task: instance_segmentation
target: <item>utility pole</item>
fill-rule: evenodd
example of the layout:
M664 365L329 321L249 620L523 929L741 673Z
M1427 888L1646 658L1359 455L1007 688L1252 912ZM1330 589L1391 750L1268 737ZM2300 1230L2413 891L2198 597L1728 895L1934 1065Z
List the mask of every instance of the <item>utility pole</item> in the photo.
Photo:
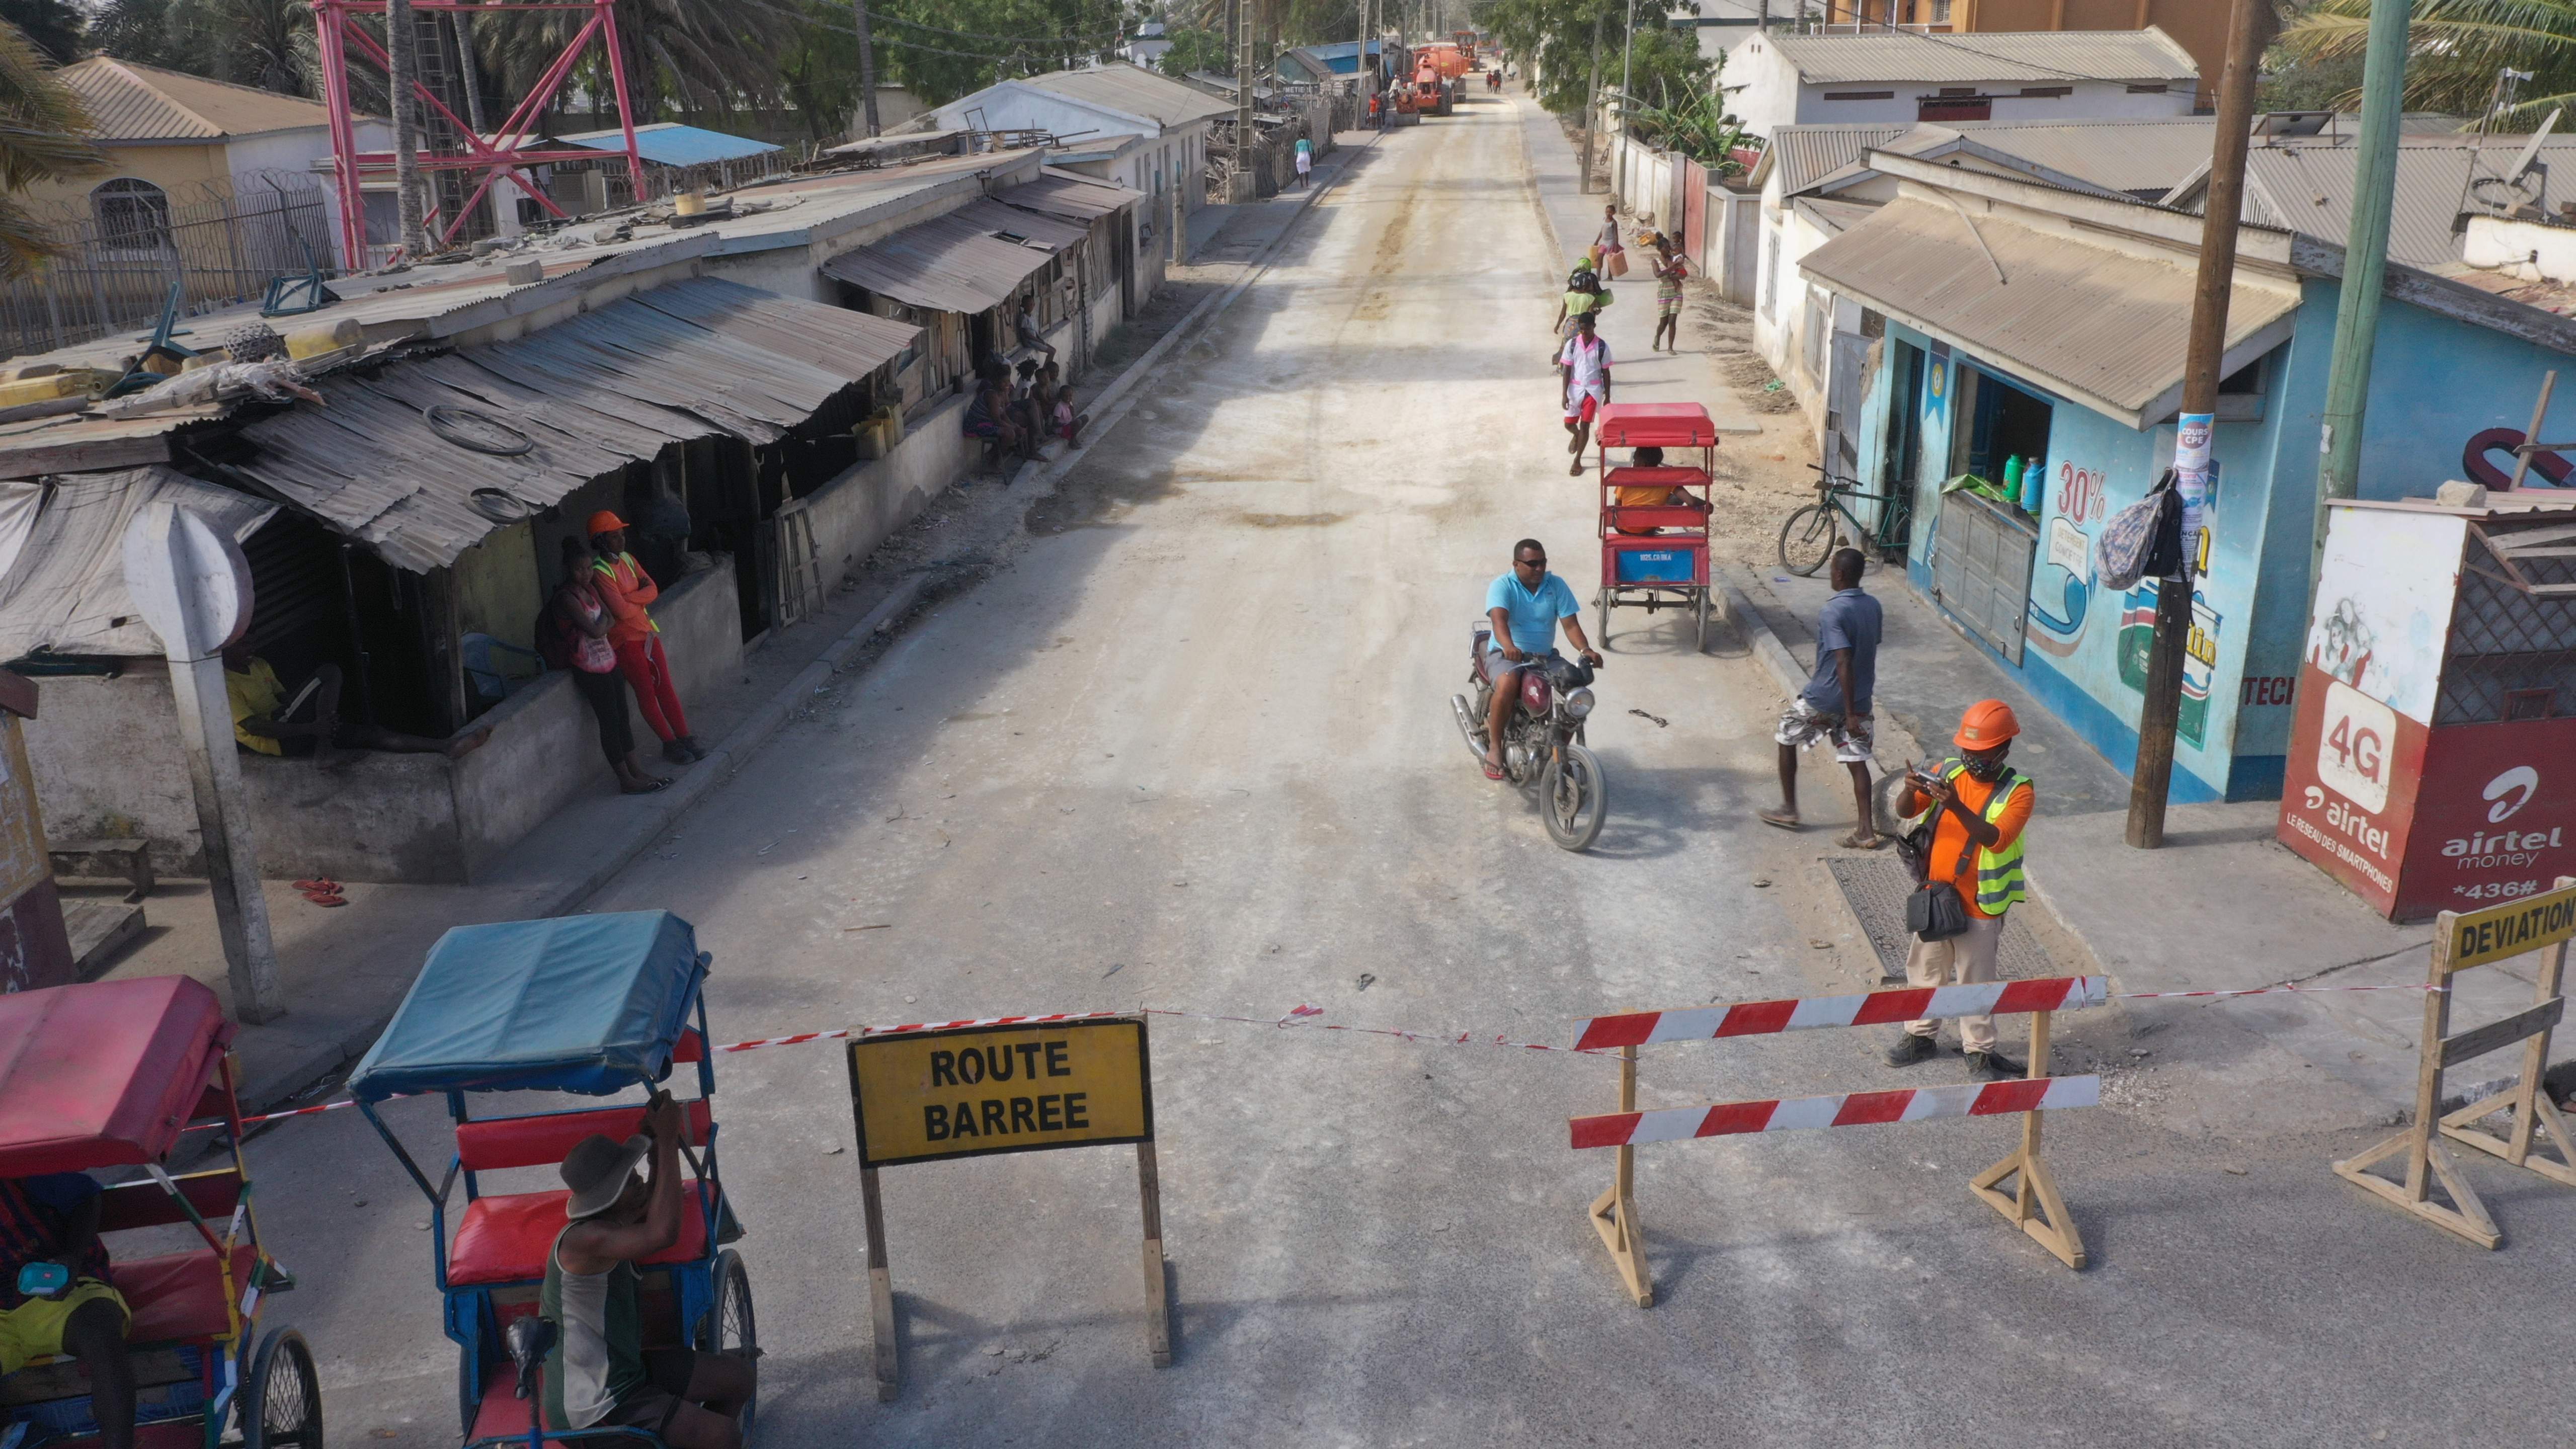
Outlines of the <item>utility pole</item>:
M414 90L417 74L416 50L418 34L409 0L387 0L385 16L389 76L395 134L395 165L398 229L403 246L415 261L428 251L416 153L418 144L417 111Z
M1596 133L1598 123L1602 36L1602 7L1596 0L1592 38L1589 78L1587 88L1582 150L1579 159L1578 194L1590 194Z
M2355 497L2375 339L2383 288L2399 128L2403 72L2408 44L2409 6L2394 1L2372 5L2364 72L2361 120L2355 158L2356 180L2323 416L2322 463L2309 575L2312 588L2325 540L2328 501Z
M1623 39L1621 96L1619 105L1620 127L1619 134L1624 140L1626 113L1632 91L1633 38L1636 0L1623 0Z
M2185 647L2193 619L2192 599L2202 512L2211 468L2211 446L2237 245L2244 178L2260 56L2268 38L2271 0L2233 0L2227 55L2219 88L2214 140L2173 470L2183 505L2182 575L2160 579L2126 830L2126 843L2141 850L2161 848L2176 738ZM2381 0L2382 8L2402 7L2404 0Z
M859 76L862 99L861 113L865 137L874 138L880 134L875 61L867 0L851 0L859 49Z

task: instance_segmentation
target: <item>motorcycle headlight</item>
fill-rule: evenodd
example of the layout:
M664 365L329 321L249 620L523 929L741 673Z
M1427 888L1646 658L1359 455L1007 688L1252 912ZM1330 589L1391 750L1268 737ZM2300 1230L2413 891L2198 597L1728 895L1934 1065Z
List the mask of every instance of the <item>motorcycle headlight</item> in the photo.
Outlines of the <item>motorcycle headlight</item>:
M1588 716L1595 704L1594 693L1588 688L1580 688L1573 691L1565 697L1564 704L1568 713L1577 718Z

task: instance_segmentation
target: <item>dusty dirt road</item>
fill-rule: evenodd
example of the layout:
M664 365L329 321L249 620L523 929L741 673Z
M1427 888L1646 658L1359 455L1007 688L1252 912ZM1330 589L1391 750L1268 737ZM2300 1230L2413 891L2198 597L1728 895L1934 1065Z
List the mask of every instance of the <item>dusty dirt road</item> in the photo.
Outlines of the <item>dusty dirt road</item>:
M865 1023L1136 1006L1273 1020L1303 1002L1342 1022L1557 1043L1589 1011L1864 988L1877 974L1813 861L1830 827L1791 837L1750 821L1771 790L1773 687L1735 646L1693 654L1672 620L1622 615L1593 736L1612 782L1610 826L1588 855L1553 849L1524 798L1481 779L1447 716L1484 589L1521 535L1542 537L1581 592L1594 578L1589 484L1567 478L1534 296L1553 272L1511 111L1486 100L1391 137L1293 232L1278 261L1041 505L980 585L944 600L867 674L834 690L596 904L678 910L716 958L709 999L721 1039ZM1155 1089L1179 1360L1146 1366L1133 1155L1113 1148L889 1169L884 1180L908 1387L875 1402L845 1066L827 1044L722 1059L721 1137L759 1307L765 1446L1755 1444L2549 1442L2575 1411L2565 1374L2484 1351L2561 1317L2576 1196L2535 1184L2502 1196L2516 1246L2474 1254L2360 1202L2323 1167L2349 1140L2212 1141L2151 1094L2052 1121L2058 1173L2096 1256L2071 1274L1968 1195L1965 1179L2011 1146L2011 1124L1968 1120L1668 1145L1642 1153L1638 1187L1661 1299L1647 1312L1625 1301L1583 1215L1612 1163L1567 1149L1566 1117L1614 1105L1605 1060L1156 1016ZM315 1339L336 1443L452 1444L454 1352L440 1336L423 1208L352 1113L284 1127L255 1144L269 1229L307 1285L276 1307ZM1812 1032L1649 1053L1650 1105L1894 1086L1875 1032ZM2131 1062L2123 1017L2066 1022L2066 1069ZM434 1156L443 1132L435 1102L388 1109ZM1955 1053L1901 1080L1963 1080Z

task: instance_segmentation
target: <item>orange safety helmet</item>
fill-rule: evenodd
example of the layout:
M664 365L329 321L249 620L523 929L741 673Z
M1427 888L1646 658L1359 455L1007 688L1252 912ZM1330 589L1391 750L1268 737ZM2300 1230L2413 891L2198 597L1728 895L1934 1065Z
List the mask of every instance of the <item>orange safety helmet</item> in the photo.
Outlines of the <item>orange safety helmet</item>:
M2018 721L2012 709L2001 700L1987 699L1971 705L1964 713L1953 742L1963 750L1976 751L1990 750L2010 740L2019 733Z
M603 509L595 512L589 517L586 528L587 535L593 537L605 533L624 529L628 525L613 511Z

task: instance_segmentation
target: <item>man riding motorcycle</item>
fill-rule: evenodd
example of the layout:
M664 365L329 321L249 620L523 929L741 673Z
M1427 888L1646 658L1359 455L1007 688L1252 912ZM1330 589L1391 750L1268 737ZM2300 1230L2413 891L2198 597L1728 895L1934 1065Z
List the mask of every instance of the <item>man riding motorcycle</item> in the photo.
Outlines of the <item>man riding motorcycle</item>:
M1548 572L1545 546L1535 539L1525 538L1514 545L1514 567L1491 582L1487 596L1487 612L1491 627L1485 664L1492 686L1484 770L1488 780L1505 780L1504 741L1518 694L1518 672L1523 668L1563 659L1554 648L1554 631L1561 622L1584 667L1598 667L1602 657L1591 648L1579 622L1579 602L1564 581Z

